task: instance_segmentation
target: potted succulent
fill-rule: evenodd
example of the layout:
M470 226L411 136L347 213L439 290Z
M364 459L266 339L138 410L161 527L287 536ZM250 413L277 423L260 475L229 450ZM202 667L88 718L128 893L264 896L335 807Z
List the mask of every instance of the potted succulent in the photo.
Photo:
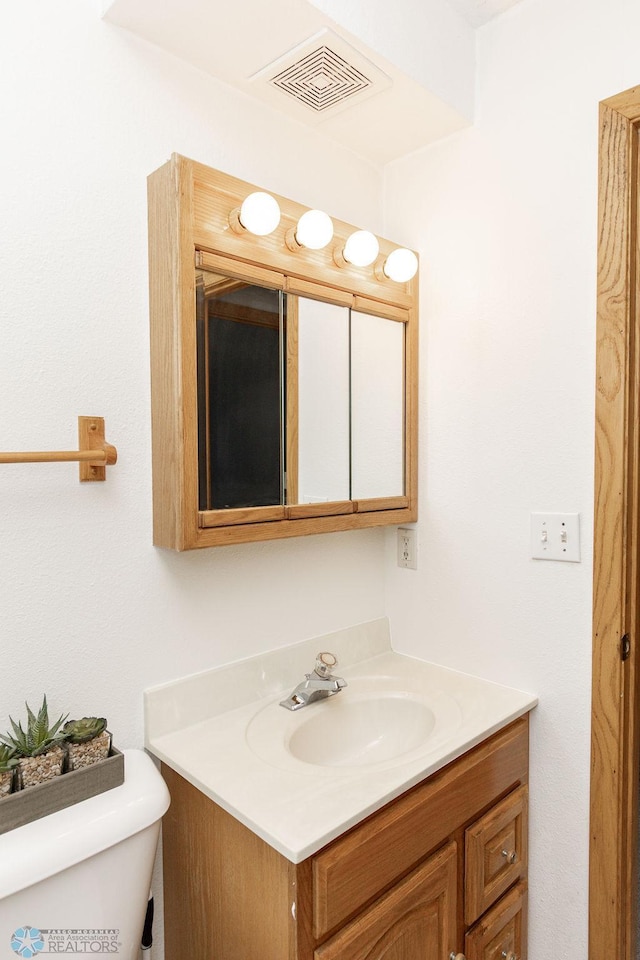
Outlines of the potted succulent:
M111 735L106 728L107 722L105 718L85 717L77 720L72 720L65 723L62 730L67 746L68 766L70 770L78 769L92 764L108 757L111 747Z
M0 799L8 795L12 792L15 774L15 770L19 762L14 750L9 747L4 745L0 745Z
M64 738L61 728L67 717L62 715L53 725L49 721L47 701L45 695L39 711L35 715L26 702L27 716L26 731L21 722L17 723L9 717L13 732L0 735L0 740L19 757L18 770L22 788L26 788L51 779L62 773L65 756L63 744Z

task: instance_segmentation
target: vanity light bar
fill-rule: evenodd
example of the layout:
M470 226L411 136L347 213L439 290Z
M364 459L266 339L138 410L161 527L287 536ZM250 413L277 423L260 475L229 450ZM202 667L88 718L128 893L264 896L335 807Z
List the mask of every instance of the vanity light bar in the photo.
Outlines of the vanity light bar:
M281 216L279 204L274 197L260 190L248 195L239 207L234 208L229 215L229 224L236 233L241 234L247 231L257 236L267 236L275 231L280 222ZM300 216L296 226L289 229L285 236L285 244L293 253L302 249L319 250L325 248L333 238L334 230L331 218L323 211L311 209ZM366 230L358 230L349 235L343 247L336 248L333 253L334 262L341 267L347 264L363 268L375 263L379 255L379 241L374 234ZM375 270L376 277L380 280L388 279L401 283L407 282L415 276L418 268L418 261L414 252L405 248L396 248L386 258L382 266Z

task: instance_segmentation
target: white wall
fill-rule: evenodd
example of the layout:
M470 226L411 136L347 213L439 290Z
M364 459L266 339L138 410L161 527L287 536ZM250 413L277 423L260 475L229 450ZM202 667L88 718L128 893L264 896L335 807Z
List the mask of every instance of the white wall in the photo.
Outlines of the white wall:
M475 126L388 168L386 231L421 250L421 379L419 569L415 572L396 569L393 538L388 534L387 607L398 648L539 694L540 704L532 718L530 960L587 956L587 896L591 617L598 101L640 82L637 39L640 34L640 7L626 0L524 0L509 13L478 31L477 116ZM582 563L535 562L528 551L530 511L579 511L582 516Z
M103 415L120 459L104 484L79 485L75 465L4 466L0 471L0 601L3 682L0 727L47 691L52 709L105 714L121 747L142 743L141 691L160 681L388 613L399 649L539 693L532 740L530 960L586 956L591 566L597 135L597 101L637 83L640 10L634 0L526 0L478 34L477 125L388 169L385 234L416 246L422 252L421 415L421 505L418 572L396 569L394 535L373 531L175 555L151 547L145 177L175 150L376 231L381 229L381 180L373 168L303 127L283 119L102 21L95 0L36 0L4 9L0 45L1 214L0 219L0 448L74 447L77 414ZM583 559L580 565L530 561L528 519L532 509L582 512Z
M0 589L2 680L0 731L6 730L8 715L23 716L25 699L37 706L46 690L52 711L105 715L119 747L142 745L142 690L148 685L383 615L383 533L376 531L216 549L178 556L152 547L146 209L146 176L176 151L371 229L380 230L382 194L380 173L308 129L281 118L100 19L98 3L81 0L5 4L0 41L1 214L0 219L0 450L75 448L77 414L105 416L107 439L118 448L118 461L103 484L78 484L76 465L13 465L0 468Z

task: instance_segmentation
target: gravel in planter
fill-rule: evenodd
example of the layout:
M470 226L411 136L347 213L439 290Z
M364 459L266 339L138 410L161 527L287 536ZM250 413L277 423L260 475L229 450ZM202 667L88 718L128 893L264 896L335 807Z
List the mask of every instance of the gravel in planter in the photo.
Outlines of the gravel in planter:
M45 753L34 757L22 757L19 764L20 780L23 789L48 781L61 774L65 756L65 750L60 746L54 746Z
M111 734L106 729L102 733L90 740L82 743L67 743L68 765L69 770L76 770L90 765L108 757L111 746Z
M14 775L13 771L11 770L1 773L0 774L0 799L10 794L12 790Z

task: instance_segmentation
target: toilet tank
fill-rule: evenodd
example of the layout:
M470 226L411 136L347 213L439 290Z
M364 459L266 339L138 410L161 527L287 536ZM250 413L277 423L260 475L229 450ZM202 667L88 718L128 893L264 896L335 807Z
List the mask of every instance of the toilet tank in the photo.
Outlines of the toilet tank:
M122 960L137 960L161 820L169 804L169 793L152 760L142 750L124 750L125 780L120 786L0 836L0 960L31 960L36 956L48 960L53 953L68 956L109 956Z

